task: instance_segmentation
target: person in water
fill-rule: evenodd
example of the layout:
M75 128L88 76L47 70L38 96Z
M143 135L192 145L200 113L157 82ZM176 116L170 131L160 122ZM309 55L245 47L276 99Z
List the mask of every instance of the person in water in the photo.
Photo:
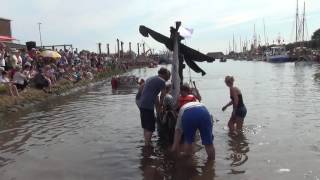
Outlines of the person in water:
M139 109L140 104L140 100L142 92L144 86L145 80L141 78L140 81L137 82L139 85L138 91L136 95L135 102L136 100L136 104L138 107Z
M239 88L236 87L232 84L234 84L234 80L233 76L226 76L225 79L225 83L229 88L231 101L222 108L222 111L225 111L227 108L228 107L232 105L233 107L233 109L232 114L228 123L229 130L232 132L233 132L236 130L242 130L244 119L247 113L247 110L245 104L244 105L242 94Z
M212 119L211 115L207 109L204 104L200 103L197 99L192 97L191 91L188 85L189 84L185 84L180 87L181 94L179 102L181 106L179 110L178 116L176 124L174 138L174 142L171 149L172 152L178 150L182 135L183 133L184 149L187 155L191 155L193 152L193 144L195 140L196 131L199 129L202 143L205 147L206 152L208 156L208 159L215 160L215 149L213 143L213 126ZM181 96L185 98L183 100Z
M155 116L154 111L155 106L158 106L159 102L158 95L166 86L166 82L170 79L171 74L169 70L163 67L158 71L158 75L148 78L145 82L140 98L138 108L139 106L141 120L141 124L144 131L144 135L145 145L147 146L151 145L151 140L152 134L155 130L155 124L156 120Z

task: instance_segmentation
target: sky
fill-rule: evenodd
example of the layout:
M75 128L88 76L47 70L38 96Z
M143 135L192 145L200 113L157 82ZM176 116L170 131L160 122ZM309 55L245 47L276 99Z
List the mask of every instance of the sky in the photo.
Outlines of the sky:
M270 42L276 40L279 36L287 42L294 42L294 27L296 8L296 0L117 0L91 0L87 1L77 0L1 0L1 6L0 17L12 20L12 35L22 43L29 41L36 41L40 46L38 22L41 22L41 32L43 45L66 44L71 44L79 49L97 51L97 43L101 41L103 50L106 51L106 44L110 43L110 51L114 53L117 38L124 42L124 49L128 51L128 43L132 41L132 49L137 50L137 43L146 42L146 49L165 50L165 46L150 38L143 37L138 30L140 25L144 25L169 37L169 27L174 25L176 21L181 21L183 26L194 29L192 37L183 42L187 45L204 53L218 51L226 52L234 36L238 49L241 40L252 41L255 27L257 35L263 45L266 39ZM306 16L307 32L309 40L315 30L320 29L320 0L306 0ZM299 11L302 15L303 1L299 0Z

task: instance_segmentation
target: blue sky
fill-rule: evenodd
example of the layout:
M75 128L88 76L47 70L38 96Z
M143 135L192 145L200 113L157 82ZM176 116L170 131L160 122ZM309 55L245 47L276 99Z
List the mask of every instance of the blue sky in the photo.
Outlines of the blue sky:
M255 23L257 33L260 36L263 43L264 41L263 18L265 22L267 37L270 43L280 35L284 38L286 42L290 42L294 40L293 30L296 5L296 0L191 0L121 0L117 1L111 0L92 0L88 1L64 0L1 0L1 8L0 17L11 19L13 36L20 40L21 43L31 40L35 40L39 44L39 39L38 22L42 22L41 26L43 45L62 44L71 44L81 49L97 50L97 43L100 42L104 44L109 43L112 51L114 51L117 37L125 43L125 49L127 49L129 40L133 43L133 49L136 49L136 42L146 42L147 46L161 51L165 47L150 38L143 38L138 31L139 25L144 25L164 34L169 36L169 27L173 25L176 20L182 21L183 25L194 29L194 33L191 39L188 39L186 43L190 46L203 52L217 51L221 51L225 52L234 33L237 42L244 39L251 40L253 35L253 28ZM306 9L308 33L310 37L314 31L320 27L320 0L306 0ZM299 0L300 12L302 14L303 1Z

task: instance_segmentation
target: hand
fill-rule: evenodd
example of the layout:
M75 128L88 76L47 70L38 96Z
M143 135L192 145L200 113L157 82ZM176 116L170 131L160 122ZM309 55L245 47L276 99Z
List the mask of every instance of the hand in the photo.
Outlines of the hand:
M222 111L225 111L227 107L225 105L222 109Z

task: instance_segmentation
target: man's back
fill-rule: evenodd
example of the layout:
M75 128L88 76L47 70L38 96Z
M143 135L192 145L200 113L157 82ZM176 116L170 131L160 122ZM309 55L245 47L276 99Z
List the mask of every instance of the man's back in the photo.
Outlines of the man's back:
M145 83L141 96L140 103L140 108L153 110L154 108L156 96L160 93L160 91L165 88L165 80L158 76L155 76L148 78Z

